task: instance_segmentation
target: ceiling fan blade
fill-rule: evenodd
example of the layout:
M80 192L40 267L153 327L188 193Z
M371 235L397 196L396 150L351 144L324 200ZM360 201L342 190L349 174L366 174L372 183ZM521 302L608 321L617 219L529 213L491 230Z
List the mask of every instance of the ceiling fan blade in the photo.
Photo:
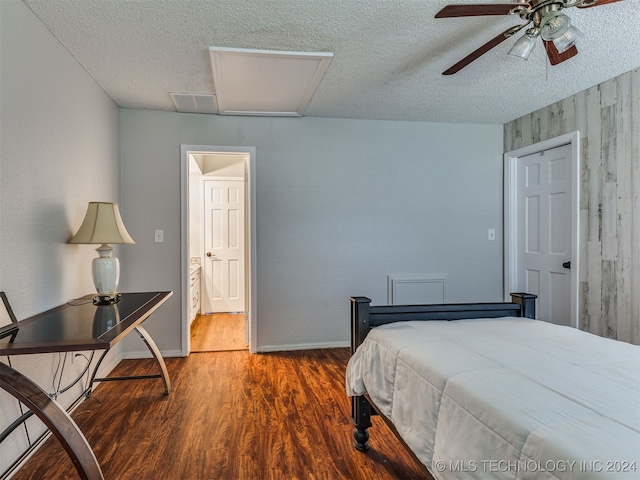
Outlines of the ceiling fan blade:
M559 53L552 41L544 41L545 48L550 61L551 65L556 65L565 61L569 59L578 54L578 49L574 46L563 52Z
M506 4L479 4L457 5L450 5L446 6L435 15L435 18L445 18L471 16L498 15L505 15L511 12L514 8L521 7L528 7L528 4L524 3L508 3Z
M617 2L623 0L598 0L596 3L587 5L579 5L578 8L588 8L600 6L605 4Z
M498 45L513 35L527 24L511 27L480 47L457 63L442 73L444 75L450 75L456 73L490 50Z

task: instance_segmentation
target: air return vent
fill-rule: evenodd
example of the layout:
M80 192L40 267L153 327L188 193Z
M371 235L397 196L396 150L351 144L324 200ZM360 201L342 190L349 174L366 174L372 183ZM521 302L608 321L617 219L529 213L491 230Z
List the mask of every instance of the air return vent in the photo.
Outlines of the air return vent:
M215 95L207 94L172 93L170 94L177 111L183 113L192 113L215 114L219 112Z

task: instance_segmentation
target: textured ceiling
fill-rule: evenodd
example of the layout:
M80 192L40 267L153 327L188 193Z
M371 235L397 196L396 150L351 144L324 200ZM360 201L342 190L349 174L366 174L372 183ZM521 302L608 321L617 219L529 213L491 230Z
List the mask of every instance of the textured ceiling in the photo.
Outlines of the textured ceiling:
M550 67L540 43L527 61L506 54L518 35L500 45L455 75L445 77L440 73L507 28L522 23L517 16L499 16L433 19L436 12L449 3L509 3L505 1L433 0L23 0L37 16L120 107L176 111L168 92L207 94L215 93L208 51L210 46L276 50L333 52L335 56L310 103L305 115L318 117L502 124L640 66L640 0L629 0L587 9L570 8L565 11L585 35L578 45L579 55L557 66Z

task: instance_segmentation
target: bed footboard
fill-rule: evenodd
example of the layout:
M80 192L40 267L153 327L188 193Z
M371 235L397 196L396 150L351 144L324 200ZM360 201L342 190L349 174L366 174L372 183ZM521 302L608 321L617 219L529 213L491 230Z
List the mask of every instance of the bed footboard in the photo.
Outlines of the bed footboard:
M437 320L456 320L473 318L518 317L535 318L535 305L536 295L524 293L511 293L512 301L504 303L448 304L416 305L370 306L371 300L366 297L351 297L351 351L352 355L364 340L371 329L377 326L400 321L418 320L422 321ZM352 420L354 424L354 447L361 452L369 449L368 441L369 437L368 429L371 425L371 415L379 414L365 396L352 397Z

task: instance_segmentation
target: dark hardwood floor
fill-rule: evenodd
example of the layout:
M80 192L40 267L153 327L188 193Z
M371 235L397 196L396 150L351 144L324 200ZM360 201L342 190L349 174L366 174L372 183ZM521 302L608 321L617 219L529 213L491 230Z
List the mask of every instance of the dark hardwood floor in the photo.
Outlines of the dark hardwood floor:
M380 418L374 416L370 439L371 449L366 455L352 448L352 425L350 419L350 402L344 390L344 373L349 354L348 348L250 355L247 351L196 353L186 358L168 358L167 365L175 391L165 397L160 380L109 382L99 385L91 398L79 406L72 416L86 435L93 448L107 480L139 480L272 479L276 480L365 479L425 479L420 469ZM49 439L15 476L14 480L79 478L66 454L54 439ZM113 371L114 375L147 373L155 367L151 360L125 360Z

